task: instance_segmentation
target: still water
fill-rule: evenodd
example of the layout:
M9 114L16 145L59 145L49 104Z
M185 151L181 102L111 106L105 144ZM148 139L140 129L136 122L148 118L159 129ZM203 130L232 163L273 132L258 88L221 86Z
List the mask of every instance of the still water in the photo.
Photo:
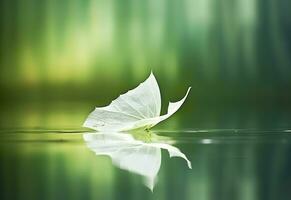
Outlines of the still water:
M153 131L149 133L93 133L86 130L16 129L2 129L0 144L0 175L1 179L0 199L102 199L158 199L237 200L247 200L290 199L291 195L291 156L291 130L212 129L206 130L191 129L180 131ZM148 184L149 177L154 177L152 192ZM187 163L187 159L191 162L193 168ZM176 157L170 157L171 151Z

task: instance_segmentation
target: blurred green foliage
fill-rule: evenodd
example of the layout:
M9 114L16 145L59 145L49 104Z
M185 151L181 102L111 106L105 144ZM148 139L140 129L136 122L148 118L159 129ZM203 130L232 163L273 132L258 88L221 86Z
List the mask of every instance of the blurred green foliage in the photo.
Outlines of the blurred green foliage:
M120 94L134 87L148 76L151 69L155 73L161 88L163 105L180 98L188 86L194 87L182 111L190 122L186 127L215 127L230 123L234 126L256 126L260 123L253 119L268 118L263 122L275 121L275 115L279 127L285 127L289 120L279 120L287 117L281 111L290 112L291 66L291 32L290 1L256 0L219 1L209 0L157 0L125 0L121 1L109 0L69 0L2 0L0 4L0 88L1 126L44 126L52 124L53 119L66 127L80 125L87 113L95 106L106 105ZM213 118L215 126L204 122ZM225 122L234 119L235 122Z
M257 96L261 100L289 98L291 86L291 40L290 1L256 0L219 1L209 0L185 0L181 1L171 0L148 1L138 0L109 1L95 0L59 0L2 0L0 7L1 30L0 35L0 81L1 97L2 101L21 100L34 100L39 101L51 99L58 100L91 100L108 101L121 90L125 90L143 80L152 69L157 76L164 90L176 95L189 85L193 86L194 97L204 96L202 101L216 99L251 99L255 101Z

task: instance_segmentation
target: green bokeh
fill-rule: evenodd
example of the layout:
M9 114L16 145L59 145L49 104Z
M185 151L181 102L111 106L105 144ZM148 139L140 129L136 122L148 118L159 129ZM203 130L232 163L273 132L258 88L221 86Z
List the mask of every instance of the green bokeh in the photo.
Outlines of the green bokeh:
M274 127L286 128L288 115L290 110L291 70L291 53L289 1L255 0L220 1L210 0L185 0L181 1L171 0L146 1L138 0L127 1L77 0L23 0L2 0L0 8L0 57L1 127L25 126L25 122L19 122L27 117L31 119L35 118L35 122L27 126L45 126L45 122L41 120L44 112L69 110L74 117L54 114L52 118L64 119L63 125L74 127L81 124L86 114L95 106L106 105L120 94L136 86L148 76L151 70L155 73L161 88L164 108L169 100L179 100L189 85L193 88L183 110L193 123L186 124L187 127L211 128L194 120L206 115L204 119L215 118L216 121L226 116L226 121L233 119L237 121L233 126L254 126L262 121L267 125L274 119L285 119L275 123Z
M82 1L32 0L19 0L13 1L3 0L1 4L1 44L1 74L0 85L3 93L2 98L6 100L15 99L35 100L52 98L59 100L89 100L98 98L102 101L136 84L142 80L153 70L163 86L163 91L176 94L189 85L193 85L193 93L198 97L202 95L204 100L219 99L232 99L231 95L239 98L252 99L256 97L265 101L267 97L277 100L278 96L290 97L289 93L291 84L290 51L291 47L290 34L290 2L286 0L277 1L253 0L243 0L218 2L213 0L186 0L182 1L170 0L149 1L135 0L118 1L86 0Z
M286 200L290 198L290 156L291 92L291 0L281 0L118 0L1 0L0 5L0 188L0 199L177 199L218 200ZM187 100L179 112L155 128L158 134L171 135L192 162L193 170L187 170L184 161L170 159L163 155L163 162L155 192L151 193L136 176L112 166L107 157L97 157L87 149L82 140L82 124L88 114L94 107L108 104L121 93L133 88L146 79L152 69L160 85L164 112L168 101L179 100L185 93L189 85L193 88ZM244 129L240 135L227 134L222 129ZM201 140L212 138L214 143L206 145ZM203 129L202 135L186 131ZM266 131L249 133L246 129L258 129ZM220 132L210 133L218 128Z

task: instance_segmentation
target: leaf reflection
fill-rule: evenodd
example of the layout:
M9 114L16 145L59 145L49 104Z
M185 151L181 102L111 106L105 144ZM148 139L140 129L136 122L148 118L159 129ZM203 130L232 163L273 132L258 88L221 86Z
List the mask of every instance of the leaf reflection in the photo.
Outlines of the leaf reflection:
M137 133L133 134L121 133L103 133L100 132L96 133L87 133L83 135L83 137L88 147L89 148L98 155L106 155L112 158L112 164L120 168L143 176L145 185L150 189L153 190L155 184L157 179L156 178L160 168L161 164L161 149L166 149L169 153L170 157L180 157L186 160L189 168L191 168L191 162L187 158L178 148L166 143L158 141L152 141L153 134L149 133Z

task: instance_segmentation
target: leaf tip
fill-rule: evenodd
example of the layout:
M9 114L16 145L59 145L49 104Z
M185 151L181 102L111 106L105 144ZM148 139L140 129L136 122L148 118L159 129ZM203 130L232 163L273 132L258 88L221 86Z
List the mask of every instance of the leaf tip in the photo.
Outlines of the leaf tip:
M151 69L150 76L151 77L155 77L153 71Z
M187 97L189 93L192 88L191 86L189 87L188 88L188 89L186 93L185 97Z

